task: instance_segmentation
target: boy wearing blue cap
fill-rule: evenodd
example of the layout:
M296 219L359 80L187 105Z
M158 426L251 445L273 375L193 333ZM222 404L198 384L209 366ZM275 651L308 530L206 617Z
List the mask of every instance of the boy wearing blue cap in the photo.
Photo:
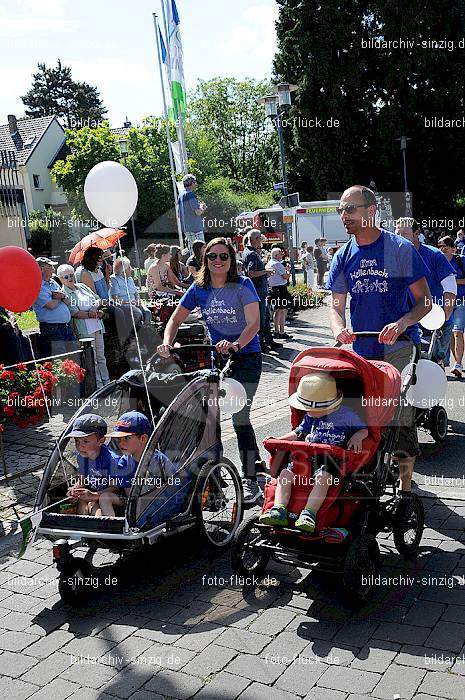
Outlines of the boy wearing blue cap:
M83 515L114 515L114 509L108 507L108 499L111 503L119 488L112 485L112 475L118 464L119 456L105 445L105 440L108 427L104 419L96 414L84 414L74 420L71 431L66 437L74 438L77 452L77 462L79 470L79 481L68 490L68 494L77 504L77 513Z
M137 411L130 411L121 415L115 425L115 430L106 436L117 440L119 448L123 455L119 460L115 474L118 486L128 495L139 463L152 430L151 424L145 415ZM115 493L115 504L118 497Z

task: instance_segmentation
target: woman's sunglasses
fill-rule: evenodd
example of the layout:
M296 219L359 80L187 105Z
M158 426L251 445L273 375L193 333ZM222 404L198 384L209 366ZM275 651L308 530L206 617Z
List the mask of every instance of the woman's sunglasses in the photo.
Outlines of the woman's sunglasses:
M69 274L71 275L64 275L63 274L62 279L66 280L70 280L74 278L74 274Z
M208 260L213 261L214 261L218 258L218 256L221 261L225 261L229 259L230 257L229 253L222 253L216 254L218 253L208 252L206 256Z

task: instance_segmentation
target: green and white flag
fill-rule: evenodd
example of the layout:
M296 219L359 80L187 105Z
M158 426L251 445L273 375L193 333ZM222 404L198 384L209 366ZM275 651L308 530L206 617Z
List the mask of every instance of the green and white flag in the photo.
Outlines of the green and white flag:
M167 53L165 65L167 69L168 78L170 86L172 102L172 111L174 120L184 122L187 109L183 62L183 51L180 33L180 21L175 0L162 0L165 4L167 28Z
M20 558L24 555L29 544L34 542L38 527L40 524L42 517L43 511L41 510L19 521L23 536L22 542L17 556Z

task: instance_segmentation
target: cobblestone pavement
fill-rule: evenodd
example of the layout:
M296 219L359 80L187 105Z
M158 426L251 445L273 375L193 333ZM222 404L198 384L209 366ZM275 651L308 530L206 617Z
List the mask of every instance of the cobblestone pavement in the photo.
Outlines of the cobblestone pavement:
M364 698L465 699L465 501L457 497L440 500L432 491L424 498L426 525L418 559L408 562L398 556L391 537L380 535L381 569L373 597L361 610L353 607L336 579L289 566L270 564L263 582L235 580L227 554L211 560L188 535L183 535L152 548L149 554L114 568L107 557L101 560L108 582L119 571L122 576L120 586L96 591L87 605L75 611L60 601L50 543L40 539L19 561L12 552L0 556L0 691L4 697L90 700L172 698L267 700L360 700ZM287 371L292 352L289 348L280 359L269 359L254 411L254 424L266 430L266 423L286 414L285 398ZM287 344L295 351L306 342L327 344L330 335L321 325L323 312L313 311L301 316L294 329L299 342ZM276 400L265 412L263 403L274 394ZM440 454L435 454L435 469L440 462Z

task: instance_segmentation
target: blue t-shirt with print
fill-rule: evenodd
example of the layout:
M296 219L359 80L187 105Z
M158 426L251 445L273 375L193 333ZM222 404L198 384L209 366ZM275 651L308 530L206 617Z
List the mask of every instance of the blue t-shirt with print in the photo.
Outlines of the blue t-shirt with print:
M410 306L408 293L409 286L427 275L427 268L412 244L404 238L385 230L381 229L379 237L371 244L359 246L354 236L336 252L333 258L326 287L335 293L350 294L350 316L353 332L370 331L380 332L387 324L396 322L409 311ZM391 345L380 344L376 338L358 338L353 345L354 351L365 358L372 359L383 359L385 355L394 351L401 346L401 342ZM415 344L420 342L418 324L408 327L406 332Z
M192 312L196 307L200 307L210 338L212 346L223 340L235 343L247 325L244 308L248 304L260 301L257 293L250 279L242 276L234 283L227 283L223 288L201 287L195 282L189 287L180 300L180 305ZM240 349L240 353L261 352L258 334L244 347Z
M243 257L243 269L246 274L250 272L263 271L265 270L265 265L259 252L251 246L246 246ZM262 298L268 296L268 276L267 274L252 278L252 282L259 296Z
M452 256L450 263L453 269L456 279L465 279L465 257L461 256ZM461 284L457 286L457 299L465 299L465 284Z
M339 445L346 445L351 436L360 429L366 428L358 414L347 406L341 406L338 410L326 415L318 417L313 417L307 413L301 423L295 431L298 436L308 442L320 444Z
M194 192L186 190L180 194L178 200L182 233L199 233L203 231L203 224L202 217L196 214L195 210L200 208L200 204Z
M84 477L84 485L91 490L97 491L101 491L114 484L110 483L110 478L113 478L114 472L120 459L119 455L112 451L105 445L103 445L96 460L92 460L77 453L77 462L80 475Z
M443 306L443 295L444 291L441 282L447 277L454 274L454 269L445 256L439 249L429 245L420 244L418 252L427 268L427 272L426 277L432 296L433 303ZM409 293L411 300L413 300L411 293Z

